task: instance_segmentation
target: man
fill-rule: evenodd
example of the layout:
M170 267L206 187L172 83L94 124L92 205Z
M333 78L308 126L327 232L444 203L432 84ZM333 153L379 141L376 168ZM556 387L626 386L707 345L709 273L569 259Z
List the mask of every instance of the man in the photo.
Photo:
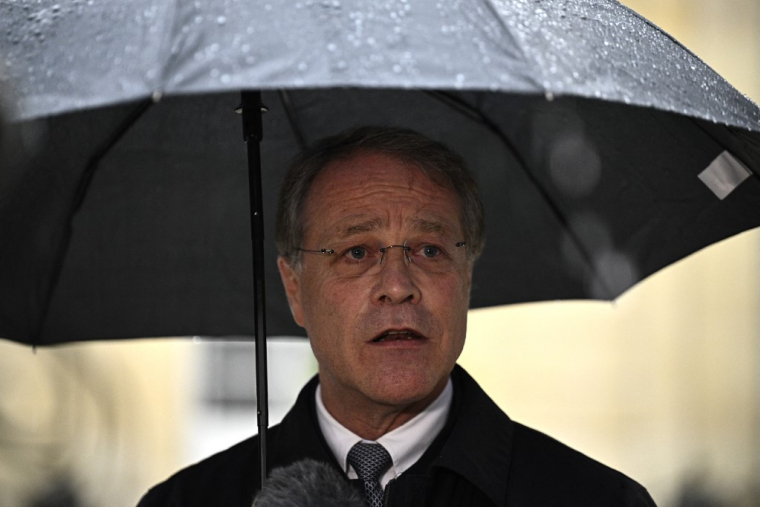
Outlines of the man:
M645 489L632 480L547 437L510 420L456 363L464 344L472 269L484 243L482 206L475 185L461 158L444 146L410 130L366 127L324 140L297 158L286 178L280 196L277 224L278 264L294 320L306 330L319 365L319 375L303 389L292 411L269 433L269 467L284 466L307 457L330 464L361 485L369 505L414 506L424 505L503 506L648 506L655 505ZM248 505L259 488L255 437L183 471L149 492L140 505Z

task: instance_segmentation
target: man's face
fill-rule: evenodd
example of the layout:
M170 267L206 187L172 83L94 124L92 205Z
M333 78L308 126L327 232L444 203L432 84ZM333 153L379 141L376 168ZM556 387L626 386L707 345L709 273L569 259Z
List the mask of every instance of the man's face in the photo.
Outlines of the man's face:
M460 218L460 201L454 192L435 183L417 168L382 154L360 153L348 159L334 162L325 168L314 181L305 205L304 249L336 249L333 255L303 252L300 272L292 269L280 258L280 269L295 321L307 330L319 367L323 396L345 402L403 406L424 400L441 390L464 345L471 276L471 270L464 251L451 244L445 245L459 261L445 272L430 272L407 262L401 248L392 248L386 252L382 266L363 276L345 276L344 266L350 266L364 251L350 248L359 245L380 246L410 244L424 240L456 242L464 239ZM425 250L427 257L436 251ZM379 340L388 331L393 333Z

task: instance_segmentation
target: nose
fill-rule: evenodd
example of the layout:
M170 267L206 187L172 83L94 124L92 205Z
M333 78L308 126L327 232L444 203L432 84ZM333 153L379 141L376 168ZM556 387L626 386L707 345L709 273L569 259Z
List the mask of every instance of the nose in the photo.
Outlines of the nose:
M413 276L413 271L404 248L391 248L387 249L384 253L373 296L373 300L380 304L396 304L408 302L413 303L419 302L421 298L421 292L417 283Z

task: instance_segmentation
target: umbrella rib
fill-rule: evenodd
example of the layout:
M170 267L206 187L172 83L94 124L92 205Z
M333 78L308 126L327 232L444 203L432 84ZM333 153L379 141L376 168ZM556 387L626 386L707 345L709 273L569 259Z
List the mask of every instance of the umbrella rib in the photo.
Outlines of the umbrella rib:
M119 125L116 130L102 145L89 160L78 189L69 217L70 220L81 207L95 172L100 162L131 128L147 110L151 106L155 103L153 99L146 99L138 104Z
M281 102L285 110L287 117L297 141L300 151L304 151L308 147L305 136L301 127L295 108L292 103L289 93L283 89L279 89L278 94Z
M58 250L45 297L43 314L32 340L33 346L40 344L40 340L50 307L52 298L59 281L65 259L68 253L71 237L73 232L72 225L72 220L83 204L95 172L100 162L131 128L144 113L155 103L153 99L146 99L137 104L117 127L113 134L108 137L89 160L80 180L67 215L66 224L64 231L64 236L59 244Z
M595 269L589 253L570 227L566 218L549 194L539 183L535 176L529 170L526 162L516 147L497 125L479 111L451 93L433 90L425 90L426 94L472 120L481 124L499 138L504 145L514 156L523 172L531 182L543 200L549 207L553 215L567 234L589 267L590 271L607 294L607 298L611 299L616 296L604 279L599 276Z

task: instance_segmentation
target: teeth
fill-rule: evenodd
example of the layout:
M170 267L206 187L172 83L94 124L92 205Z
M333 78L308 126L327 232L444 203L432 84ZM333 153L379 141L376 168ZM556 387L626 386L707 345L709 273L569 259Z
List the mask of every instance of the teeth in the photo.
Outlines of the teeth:
M393 339L398 340L409 340L420 339L417 335L409 331L388 331L375 340L375 342L383 342L387 338L393 337Z

